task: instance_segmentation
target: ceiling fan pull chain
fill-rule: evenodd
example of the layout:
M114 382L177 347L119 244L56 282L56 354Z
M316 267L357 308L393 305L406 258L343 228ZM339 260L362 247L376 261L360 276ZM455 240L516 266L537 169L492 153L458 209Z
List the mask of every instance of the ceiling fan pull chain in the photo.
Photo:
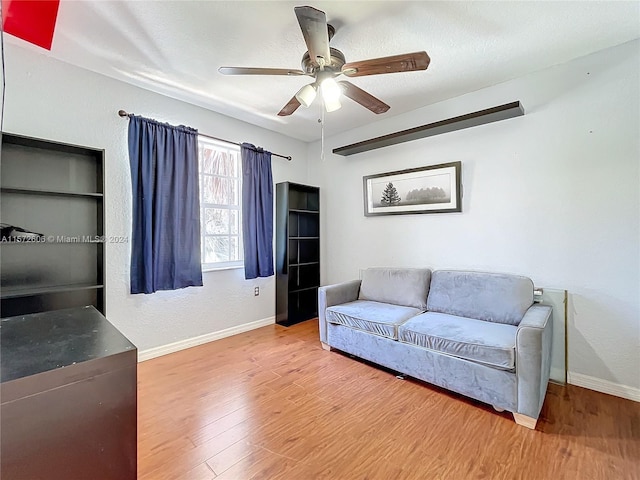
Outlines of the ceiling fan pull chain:
M321 118L320 117L319 121L321 124L321 161L323 161L324 163L325 157L325 147L324 143L325 139L325 129L324 131L325 123L325 110L321 104L325 102L320 102L320 106Z

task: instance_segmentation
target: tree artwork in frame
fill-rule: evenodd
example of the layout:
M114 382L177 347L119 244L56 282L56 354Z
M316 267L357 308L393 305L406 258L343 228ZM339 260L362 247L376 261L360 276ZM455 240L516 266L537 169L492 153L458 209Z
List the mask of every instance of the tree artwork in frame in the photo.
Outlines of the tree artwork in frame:
M364 212L366 216L405 214L461 212L461 161L372 175L363 177L364 199Z

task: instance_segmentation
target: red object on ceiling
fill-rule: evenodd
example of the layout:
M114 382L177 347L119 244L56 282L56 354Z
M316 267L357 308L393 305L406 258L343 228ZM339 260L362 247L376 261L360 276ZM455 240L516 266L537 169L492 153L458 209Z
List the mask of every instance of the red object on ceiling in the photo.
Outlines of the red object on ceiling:
M29 42L49 50L51 49L54 31L60 0L2 0L2 23L3 31Z

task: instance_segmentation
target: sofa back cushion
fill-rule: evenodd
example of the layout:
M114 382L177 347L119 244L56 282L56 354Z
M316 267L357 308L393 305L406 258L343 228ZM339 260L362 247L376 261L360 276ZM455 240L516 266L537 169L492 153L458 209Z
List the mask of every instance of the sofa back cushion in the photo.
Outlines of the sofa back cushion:
M505 274L441 270L432 272L432 279L426 308L431 311L505 324L518 325L527 310L533 303L533 282L527 277Z
M383 268L377 267L364 270L359 295L359 300L368 300L416 308L425 311L431 276L431 270L427 268Z

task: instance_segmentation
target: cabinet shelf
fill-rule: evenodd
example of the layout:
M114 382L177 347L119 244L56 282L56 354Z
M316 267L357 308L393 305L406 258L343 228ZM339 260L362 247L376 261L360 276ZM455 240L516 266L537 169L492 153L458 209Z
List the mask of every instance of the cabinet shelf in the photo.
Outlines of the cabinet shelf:
M0 296L0 298L5 299L23 297L46 294L82 290L90 290L103 288L105 285L97 284L73 284L71 285L65 285L49 286L26 288L3 287Z
M68 245L72 245L76 246L81 245L100 245L105 243L103 242L95 240L85 241L78 240L56 241L48 241L0 241L0 248L3 248L9 245L18 245L24 248L31 246L35 248L42 248L45 246L57 245L55 246ZM83 234L81 235L56 235L56 237L74 238L78 238L90 237L94 239L99 236L95 234Z
M300 266L313 265L318 265L319 263L319 261L314 261L312 262L307 262L293 263L289 263L289 266L292 267Z
M291 294L308 291L320 288L317 286L311 286L313 287L309 287L301 288L293 290L289 290L290 295Z
M319 211L317 210L298 209L294 208L291 208L290 207L289 212L297 213L314 214L319 214Z
M24 194L31 195L54 196L76 197L80 197L102 199L104 195L100 193L80 192L75 192L51 190L27 188L15 187L8 187L0 187L0 192L5 193Z

